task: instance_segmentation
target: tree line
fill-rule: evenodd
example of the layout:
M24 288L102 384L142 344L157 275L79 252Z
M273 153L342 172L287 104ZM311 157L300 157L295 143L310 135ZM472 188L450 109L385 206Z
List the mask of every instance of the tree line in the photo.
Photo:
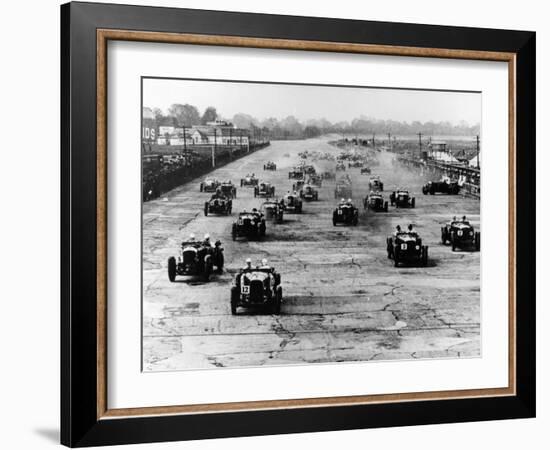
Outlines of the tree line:
M296 139L317 137L323 134L334 133L351 136L369 134L415 135L419 132L426 135L457 135L470 136L480 134L479 124L471 125L464 121L456 124L446 121L412 122L376 119L363 116L349 121L331 122L324 118L301 121L291 115L284 118L269 117L261 120L245 113L238 113L230 118L222 117L213 106L207 107L202 114L196 106L188 104L172 104L165 113L159 108L143 107L143 114L144 122L148 122L152 126L161 126L188 127L206 124L215 120L226 120L233 123L236 127L250 130L251 135L263 136L274 140L281 139Z

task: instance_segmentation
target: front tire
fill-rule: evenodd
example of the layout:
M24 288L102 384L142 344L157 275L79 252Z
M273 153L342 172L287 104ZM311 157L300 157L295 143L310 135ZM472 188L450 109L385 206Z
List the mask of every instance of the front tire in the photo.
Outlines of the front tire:
M428 262L428 246L424 246L422 249L422 264L423 266L427 266Z
M283 287L279 286L277 287L273 306L273 314L275 315L279 315L281 310L282 296L282 288Z
M208 202L206 202L204 208L204 215L207 216L208 216L208 210L209 208L208 209L208 205L209 207Z
M176 277L176 261L174 257L170 257L168 260L168 277L170 282L174 282Z
M474 243L476 251L480 251L480 232L476 232L474 236Z
M237 315L237 307L239 294L238 290L236 286L232 286L231 289L230 305L231 309L231 314L233 315Z

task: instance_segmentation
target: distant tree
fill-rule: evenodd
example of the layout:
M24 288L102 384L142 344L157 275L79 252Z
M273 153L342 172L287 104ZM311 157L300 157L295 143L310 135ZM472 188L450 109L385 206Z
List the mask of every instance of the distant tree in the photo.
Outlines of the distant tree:
M304 136L307 138L311 138L316 137L321 135L321 131L317 126L311 125L309 125L304 128Z
M201 123L202 125L206 125L206 123L215 121L218 117L217 111L215 107L211 106L207 107L203 114L201 119Z
M195 106L187 104L172 104L168 111L170 116L174 118L179 126L184 126L189 127L195 125L199 125L201 122L201 118L198 110Z
M256 126L259 125L257 120L253 117L250 115L243 113L238 113L233 116L232 123L238 128L248 129L252 127L252 126Z

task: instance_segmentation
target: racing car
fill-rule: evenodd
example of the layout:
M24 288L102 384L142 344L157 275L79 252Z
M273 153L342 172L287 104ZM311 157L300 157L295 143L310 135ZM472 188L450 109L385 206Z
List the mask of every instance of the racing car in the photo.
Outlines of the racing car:
M355 160L348 163L348 168L362 168L363 166L363 162L359 160Z
M205 202L204 209L204 215L208 217L208 214L222 214L227 215L231 214L232 208L232 202L231 198L229 198L222 194L214 194L209 201Z
M332 220L334 227L338 224L352 225L355 226L358 224L358 217L359 213L358 209L353 204L350 197L346 202L343 198L334 210Z
M237 189L234 185L230 180L229 180L222 182L218 188L222 194L229 198L237 198Z
M422 187L422 191L424 195L428 194L433 195L437 193L456 195L460 192L460 187L458 181L451 181L449 177L444 177L439 181L430 181Z
M232 226L232 238L234 241L239 237L258 239L266 235L266 223L263 214L254 209L250 212L244 210L238 214L239 216Z
M205 180L200 183L200 192L215 192L219 186L221 184L220 183L217 179L213 178L206 178Z
M467 221L465 216L460 220L454 218L441 228L441 240L444 245L450 243L452 247L452 251L455 251L457 247L461 249L472 248L479 252L480 248L480 232L474 230L474 227Z
M300 179L293 183L292 190L295 192L297 192L301 190L305 184L306 184L304 179Z
M263 167L264 170L268 170L275 171L276 169L276 164L274 162L270 161L268 161Z
M369 167L365 167L365 166L361 168L360 172L362 175L365 174L371 174L371 169Z
M241 179L240 183L241 187L252 187L257 186L259 181L258 178L256 178L254 174L250 175L248 173L246 177Z
M271 183L266 182L262 182L255 186L254 189L254 197L260 197L269 198L274 196L275 194L275 187L270 184Z
M405 208L409 207L411 208L415 208L415 198L410 196L409 191L404 189L400 188L390 194L390 203L392 206L396 205L396 208Z
M283 223L284 207L280 203L280 202L275 199L266 201L262 204L261 209L266 221L277 223Z
M382 194L378 192L369 192L371 193L365 197L364 202L364 208L367 209L378 212L388 212L388 201L384 201Z
M376 176L377 177L371 177L369 181L369 190L372 191L383 191L384 189L384 185L382 181L381 182L380 177Z
M315 175L310 175L308 178L308 184L313 185L317 187L321 187L322 185L322 181L323 177L320 175Z
M300 179L304 177L304 173L302 167L303 166L296 166L289 171L288 178L291 179Z
M393 259L395 268L401 263L417 263L426 266L428 262L428 246L422 245L422 241L416 232L408 230L410 231L398 231L393 235L387 238L387 255L389 259Z
M272 267L262 264L261 266L246 268L242 269L235 277L235 284L231 286L230 305L232 315L236 315L239 307L250 308L254 307L268 309L275 315L280 314L282 299L281 277Z
M329 171L325 171L324 173L323 171L322 178L325 180L334 180L336 176L334 172Z
M298 196L290 193L287 193L282 199L280 203L283 207L285 212L290 213L302 214L302 200L300 200Z
M202 276L205 281L208 281L213 271L214 266L221 272L224 265L224 255L220 240L216 241L214 246L193 240L181 242L180 256L176 257L170 257L168 260L168 277L171 282L175 282L176 276Z
M317 201L318 199L318 191L311 185L305 185L301 189L299 194L301 198L307 201Z

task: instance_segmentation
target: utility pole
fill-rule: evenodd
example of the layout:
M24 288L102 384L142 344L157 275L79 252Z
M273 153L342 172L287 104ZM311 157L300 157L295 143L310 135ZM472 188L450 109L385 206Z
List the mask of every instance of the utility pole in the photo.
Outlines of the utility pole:
M389 133L387 134L388 138L388 144L390 151L392 151L391 138L391 134Z
M375 148L375 133L373 133L372 138L372 144L374 150Z
M422 155L422 133L420 132L418 133L417 134L419 138L419 152L420 158Z
M479 135L477 135L476 138L476 159L477 169L481 168L480 167L479 160L479 156L480 148Z
M212 147L212 167L215 168L215 157L217 141L217 131L215 127L214 130L214 143Z

